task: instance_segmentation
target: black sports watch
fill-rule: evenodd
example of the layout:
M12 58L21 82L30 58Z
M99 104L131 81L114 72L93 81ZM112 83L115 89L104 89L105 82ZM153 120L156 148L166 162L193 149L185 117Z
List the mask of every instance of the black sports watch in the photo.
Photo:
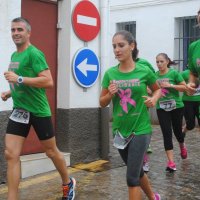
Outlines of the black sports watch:
M22 84L23 82L23 77L22 76L18 76L17 81L17 83Z

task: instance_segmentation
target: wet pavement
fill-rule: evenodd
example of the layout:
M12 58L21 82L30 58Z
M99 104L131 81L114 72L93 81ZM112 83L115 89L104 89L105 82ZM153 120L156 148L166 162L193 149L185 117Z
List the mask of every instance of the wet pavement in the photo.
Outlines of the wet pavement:
M200 133L198 129L188 132L186 136L186 143L188 150L188 157L185 161L181 159L178 144L174 137L174 143L175 161L177 165L177 171L174 173L165 173L166 162L166 158L164 150L162 137L159 126L153 126L154 130L151 143L153 153L149 154L150 158L150 171L148 175L154 190L160 193L162 197L162 200L200 200L200 166L199 168L200 161L199 157L200 153ZM76 178L77 182L76 196L75 200L128 200L128 192L125 178L126 172L126 168L118 154L117 150L111 145L110 150L110 161L101 160L91 163L83 163L69 168L70 175ZM23 179L20 185L20 200L60 200L61 193L60 180L58 173L54 170L53 172L35 176L27 179ZM0 200L6 200L7 189L6 185L0 185ZM143 199L147 199L145 196Z

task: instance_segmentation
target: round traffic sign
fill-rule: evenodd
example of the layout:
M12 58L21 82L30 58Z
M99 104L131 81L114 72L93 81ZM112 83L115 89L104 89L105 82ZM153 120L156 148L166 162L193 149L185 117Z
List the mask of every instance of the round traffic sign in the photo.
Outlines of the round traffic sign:
M95 53L91 50L87 48L83 48L79 50L78 51L75 55L73 62L73 73L77 83L83 87L88 88L92 86L96 81L99 75L100 69L99 61L98 58Z
M72 20L73 28L77 36L82 40L87 42L93 40L98 34L100 30L100 16L98 11L94 4L87 0L84 0L80 2L75 6L72 16Z

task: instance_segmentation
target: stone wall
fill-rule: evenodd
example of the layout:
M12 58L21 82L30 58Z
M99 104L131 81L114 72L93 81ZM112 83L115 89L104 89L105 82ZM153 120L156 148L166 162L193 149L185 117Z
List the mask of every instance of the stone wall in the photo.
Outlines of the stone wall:
M56 137L58 146L61 151L71 153L71 157L70 159L72 165L76 163L84 162L88 162L99 159L101 154L100 150L101 142L101 138L100 134L101 130L100 118L101 116L99 108L83 108L79 109L58 109L57 112L56 133Z
M8 119L8 115L9 117L10 112L0 112L0 183L1 183L5 182L6 178L6 164L4 156L4 139L7 125Z

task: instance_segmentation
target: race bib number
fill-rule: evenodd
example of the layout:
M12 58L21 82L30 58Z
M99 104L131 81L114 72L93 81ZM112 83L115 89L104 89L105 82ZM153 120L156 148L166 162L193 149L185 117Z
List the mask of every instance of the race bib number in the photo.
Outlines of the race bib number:
M9 118L13 121L20 123L28 124L29 122L30 117L30 113L29 112L22 109L14 109L10 117Z
M161 101L158 103L160 104L160 108L165 110L166 111L170 111L176 109L176 101L173 99L169 100Z
M134 134L131 134L129 137L125 138L118 132L115 134L113 145L113 146L119 149L125 149L128 144L132 139L134 136Z
M192 95L195 96L199 96L200 94L200 87L196 88L196 92Z

